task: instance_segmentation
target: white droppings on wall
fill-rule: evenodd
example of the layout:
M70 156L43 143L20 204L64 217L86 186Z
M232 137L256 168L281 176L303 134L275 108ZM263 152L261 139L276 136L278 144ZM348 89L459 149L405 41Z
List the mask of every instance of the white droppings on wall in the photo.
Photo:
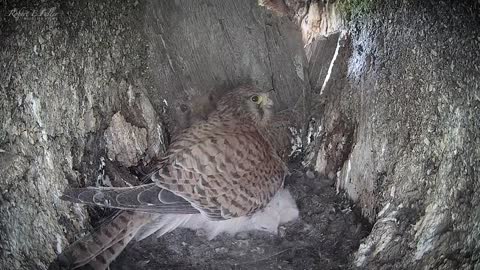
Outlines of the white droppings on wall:
M351 168L352 168L351 161L352 160L348 159L347 164L345 175L343 179L343 186L341 182L342 181L338 176L336 187L337 194L339 193L341 188L343 188L347 185L349 181Z
M294 156L296 154L301 152L303 146L300 134L301 134L301 128L300 130L296 130L298 129L292 127L288 127L289 130L292 135L291 138L291 150L289 156L290 157Z
M296 71L298 77L303 81L305 80L303 62L303 57L299 55L295 55L294 60L295 71Z
M390 206L390 202L388 202L377 215L377 219L378 218L382 217L384 213L388 210Z
M337 44L334 55L330 63L325 79L321 88L320 95L322 95L327 84L330 78L333 68L334 65L339 53L340 48L344 38L345 38L346 30L342 31L338 39Z
M56 234L56 250L57 254L61 254L62 252L62 239L60 235L58 234Z

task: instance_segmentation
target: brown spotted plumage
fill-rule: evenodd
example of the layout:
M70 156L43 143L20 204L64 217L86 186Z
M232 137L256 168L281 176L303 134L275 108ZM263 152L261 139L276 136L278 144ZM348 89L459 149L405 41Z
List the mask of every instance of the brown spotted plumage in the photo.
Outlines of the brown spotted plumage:
M60 257L64 264L76 267L87 265L94 269L105 269L142 227L145 232L148 224L155 220L165 220L173 214L175 218L162 225L162 234L188 221L184 217L199 214L217 221L249 216L264 208L282 186L287 170L286 166L269 139L273 135L266 132L272 116L273 105L268 92L262 92L252 87L243 86L225 95L218 101L216 110L209 115L207 120L197 123L180 133L172 142L166 154L155 172L151 174L152 184L125 188L89 188L73 189L66 191L63 198L71 201L123 209L111 222L103 226L97 231L73 244L64 251Z
M79 267L94 269L106 269L111 262L118 256L128 243L135 235L140 228L151 219L152 214L143 212L133 211L121 211L108 223L98 229L90 234L69 246L57 259L59 265L64 269L75 269Z

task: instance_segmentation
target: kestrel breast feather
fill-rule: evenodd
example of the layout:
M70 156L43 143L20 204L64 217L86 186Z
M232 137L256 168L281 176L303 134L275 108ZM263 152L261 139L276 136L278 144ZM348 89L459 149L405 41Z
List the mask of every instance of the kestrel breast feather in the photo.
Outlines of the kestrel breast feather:
M285 164L277 155L267 138L263 133L269 122L273 104L268 95L252 88L240 88L233 92L225 95L219 102L217 110L208 117L207 121L196 124L178 136L172 143L166 157L168 161L166 166L153 175L152 179L160 186L170 190L186 199L194 205L203 213L214 219L225 219L253 214L257 210L266 206L272 197L281 186L287 170Z

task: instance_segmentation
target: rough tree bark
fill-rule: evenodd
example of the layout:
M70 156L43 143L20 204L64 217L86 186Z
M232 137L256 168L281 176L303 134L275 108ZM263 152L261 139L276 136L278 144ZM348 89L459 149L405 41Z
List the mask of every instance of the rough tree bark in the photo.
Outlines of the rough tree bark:
M480 71L478 67L480 60L480 20L478 3L467 1L454 3L421 1L379 1L372 5L368 16L357 16L349 26L350 31L341 43L330 80L317 99L315 129L316 143L312 145L307 160L320 173L336 179L337 189L346 192L361 210L363 215L374 225L370 234L360 246L355 256L354 265L362 269L480 269L480 146ZM313 92L318 93L322 90L312 83Z

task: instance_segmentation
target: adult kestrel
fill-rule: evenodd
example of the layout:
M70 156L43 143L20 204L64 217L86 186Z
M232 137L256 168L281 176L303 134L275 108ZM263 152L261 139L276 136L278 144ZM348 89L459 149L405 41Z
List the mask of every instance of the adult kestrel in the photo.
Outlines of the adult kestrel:
M230 232L261 228L275 232L280 223L284 223L296 218L298 213L295 203L288 192L281 190L285 176L288 172L286 165L268 138L267 131L273 111L273 104L268 92L263 92L249 86L242 86L225 95L218 101L216 110L211 113L206 121L198 122L185 130L174 138L166 154L150 177L153 183L124 188L82 188L67 190L62 198L75 202L122 209L114 219L103 225L96 231L71 245L59 256L58 261L64 266L71 268L86 266L95 269L106 269L132 238L142 239L156 231L160 235L179 227L208 230L210 238L223 231Z

